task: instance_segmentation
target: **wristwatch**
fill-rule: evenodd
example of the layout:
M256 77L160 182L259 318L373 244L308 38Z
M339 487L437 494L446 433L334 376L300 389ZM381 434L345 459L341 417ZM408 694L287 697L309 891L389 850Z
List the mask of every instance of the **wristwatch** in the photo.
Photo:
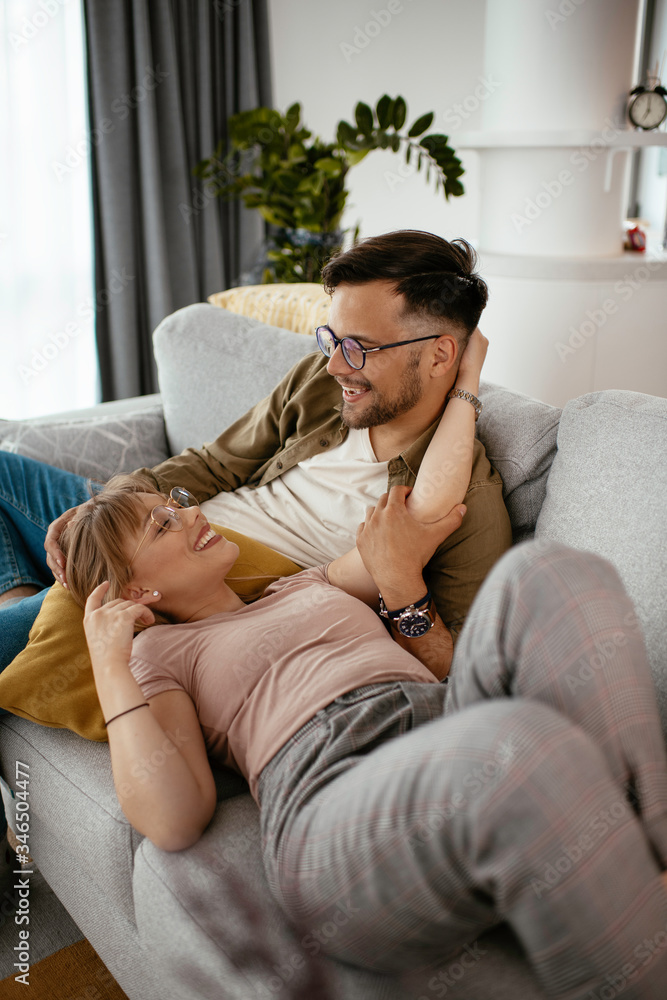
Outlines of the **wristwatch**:
M430 609L432 597L429 591L424 598L403 608L389 612L381 595L379 595L380 607L379 614L397 628L400 633L410 638L416 638L422 636L434 626L435 620Z

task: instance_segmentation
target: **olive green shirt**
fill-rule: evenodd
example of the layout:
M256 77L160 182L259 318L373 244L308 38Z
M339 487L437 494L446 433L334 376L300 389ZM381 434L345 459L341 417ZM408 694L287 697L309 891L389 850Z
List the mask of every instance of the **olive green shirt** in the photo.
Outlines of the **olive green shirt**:
M308 355L295 365L272 392L226 430L214 441L198 449L191 448L151 469L139 470L150 477L158 489L167 492L174 486L185 487L201 501L242 486L261 487L307 458L343 443L348 432L341 419L341 391L339 385L326 371L327 360L322 354ZM503 500L501 476L491 467L481 443L476 439L471 480L464 501L468 509L460 528L442 543L425 569L425 579L443 621L456 639L474 597L491 567L511 544L511 526ZM413 486L423 456L437 426L437 420L410 447L388 462L388 489L395 484Z

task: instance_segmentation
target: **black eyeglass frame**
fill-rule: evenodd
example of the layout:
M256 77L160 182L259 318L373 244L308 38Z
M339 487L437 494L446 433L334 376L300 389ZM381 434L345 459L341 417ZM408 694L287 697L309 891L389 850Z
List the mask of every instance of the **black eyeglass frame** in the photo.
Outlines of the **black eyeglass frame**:
M340 346L346 363L355 370L361 370L365 366L366 354L406 345L431 339L438 339L442 334L437 334L394 343L388 344L373 348L364 348L355 338L337 338L332 329L325 324L316 328L315 333L318 347L325 356L331 358L335 352L335 349ZM355 365L350 361L345 344L348 342L352 343L356 349L362 352L362 362L360 366ZM334 342L334 349L330 355L324 348L320 339L320 331L326 331L330 335Z

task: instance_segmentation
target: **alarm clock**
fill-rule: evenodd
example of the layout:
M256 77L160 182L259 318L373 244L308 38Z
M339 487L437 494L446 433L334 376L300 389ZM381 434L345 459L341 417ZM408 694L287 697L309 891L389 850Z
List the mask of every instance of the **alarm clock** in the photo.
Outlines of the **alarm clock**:
M667 117L667 89L658 84L651 91L641 85L633 89L630 94L631 99L628 106L628 116L630 121L634 126L643 130L652 130L658 128Z

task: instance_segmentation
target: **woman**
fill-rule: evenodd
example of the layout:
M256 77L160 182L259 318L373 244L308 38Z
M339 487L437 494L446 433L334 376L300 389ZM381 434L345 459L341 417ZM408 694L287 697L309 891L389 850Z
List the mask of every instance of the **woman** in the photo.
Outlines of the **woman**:
M354 551L328 565L273 582L255 604L245 605L225 583L237 557L237 547L211 532L193 498L172 491L171 503L150 491L109 490L93 498L66 530L70 589L86 607L85 626L100 700L107 722L114 778L124 812L135 827L165 850L185 849L201 836L217 807L209 756L244 773L261 808L265 867L272 891L288 916L303 927L331 920L344 900L348 919L328 945L332 954L354 964L389 971L442 960L502 920L512 925L545 989L553 996L585 997L623 969L625 997L662 997L667 957L654 949L646 962L639 944L667 928L667 892L660 873L667 865L667 767L651 679L630 604L611 566L594 557L547 545L515 549L496 567L481 592L458 643L451 685L438 684L439 623L421 635L389 635L377 614L379 592L389 613L420 602L426 589L421 571L437 544L459 525L469 475L475 411L465 399L450 400L409 499L399 487L368 511ZM601 648L607 659L580 688L575 669ZM161 749L166 763L147 777L136 760ZM444 455L456 466L452 480L443 485L437 473ZM151 626L158 616L172 625L145 629L133 642L134 625ZM476 395L476 384L465 371L456 386ZM434 512L454 506L449 515L433 522Z

